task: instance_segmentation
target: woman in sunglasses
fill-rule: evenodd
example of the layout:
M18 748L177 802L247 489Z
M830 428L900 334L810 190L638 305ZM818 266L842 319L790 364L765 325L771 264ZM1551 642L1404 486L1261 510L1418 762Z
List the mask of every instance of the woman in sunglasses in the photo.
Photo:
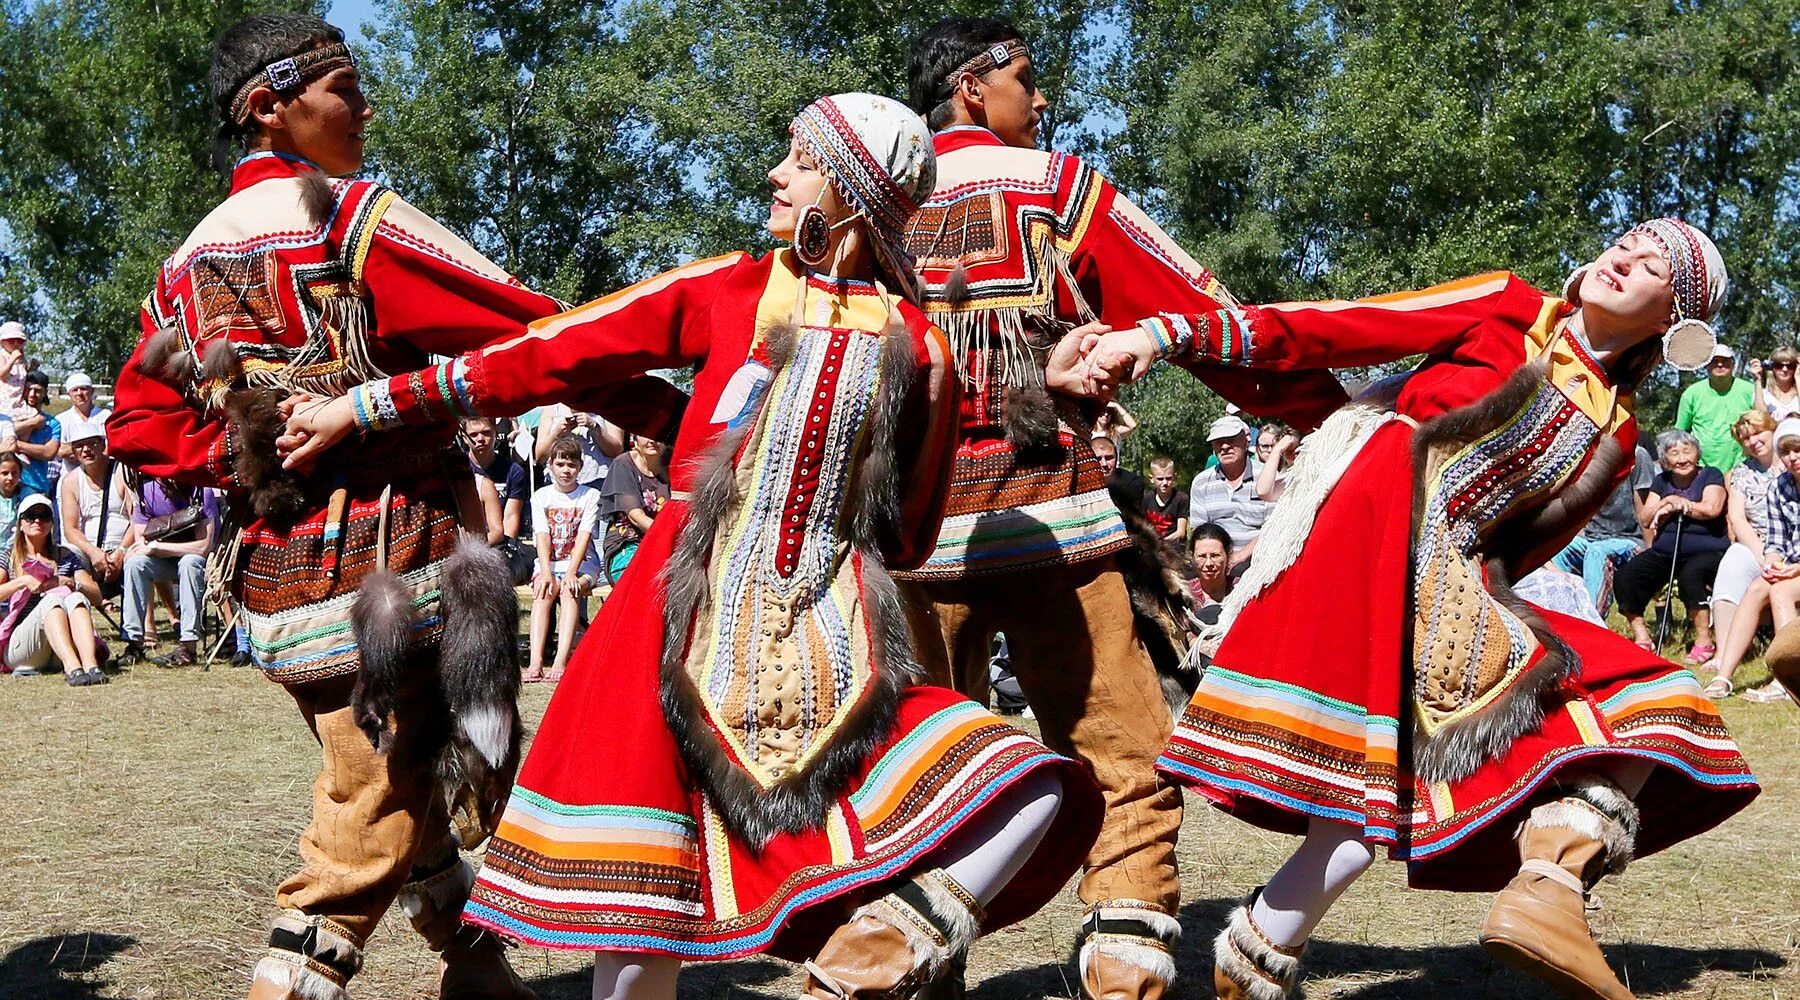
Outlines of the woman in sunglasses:
M1765 411L1777 422L1800 415L1800 385L1796 385L1796 366L1800 359L1800 352L1791 347L1783 346L1772 351L1767 366L1752 364L1752 374L1758 382L1757 397L1757 409Z
M10 561L0 585L4 613L0 620L0 646L7 669L22 676L37 674L57 659L70 686L85 686L107 683L108 678L99 670L98 644L89 601L75 586L71 577L57 575L57 543L52 526L53 512L49 499L37 493L21 502Z

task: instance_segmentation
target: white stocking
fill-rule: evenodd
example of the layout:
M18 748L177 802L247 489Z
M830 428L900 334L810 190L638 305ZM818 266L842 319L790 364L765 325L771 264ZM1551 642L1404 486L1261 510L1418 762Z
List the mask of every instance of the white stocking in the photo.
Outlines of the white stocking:
M674 1000L677 978L682 964L679 959L668 956L603 951L595 953L593 989L593 1000Z
M1269 880L1253 906L1250 918L1268 939L1280 947L1297 947L1305 942L1337 898L1373 863L1374 854L1357 827L1314 818L1300 847Z
M1609 763L1606 769L1606 774L1628 798L1635 800L1653 772L1655 767L1651 762L1637 758L1620 758Z
M991 901L1021 869L1051 826L1062 803L1061 782L1040 769L1005 791L975 822L958 831L944 849L939 866L984 905Z

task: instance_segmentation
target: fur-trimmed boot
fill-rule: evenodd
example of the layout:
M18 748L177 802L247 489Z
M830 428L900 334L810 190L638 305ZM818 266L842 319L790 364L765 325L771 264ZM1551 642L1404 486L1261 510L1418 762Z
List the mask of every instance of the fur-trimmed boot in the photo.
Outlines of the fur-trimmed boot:
M813 1000L907 1000L937 978L956 957L964 954L978 934L983 915L979 901L943 870L934 868L858 909L849 921L835 932L812 961L805 963L808 979L803 997Z
M362 946L346 929L327 918L310 916L298 910L289 910L277 917L272 927L268 951L255 968L248 1000L349 1000L345 985L359 971L362 960Z
M453 856L451 863L439 871L404 885L398 898L401 908L432 951L440 956L439 1000L536 1000L536 994L528 988L511 967L497 936L461 923L461 912L473 884L473 872L465 860Z
M1136 900L1111 900L1092 905L1082 925L1078 964L1084 996L1091 1000L1160 1000L1169 994L1176 975L1173 951L1181 933L1178 921L1157 905Z
M1585 914L1586 894L1604 874L1622 872L1634 851L1639 811L1618 787L1600 779L1579 786L1563 798L1536 807L1518 833L1522 861L1520 871L1494 901L1479 933L1483 949L1515 968L1549 984L1564 996L1597 1000L1632 1000L1633 995L1616 977L1593 938Z
M1251 893L1241 905L1232 911L1226 927L1215 940L1215 991L1220 1000L1284 1000L1291 995L1298 981L1305 945L1285 947L1274 944L1251 919L1251 912L1261 891L1260 887Z

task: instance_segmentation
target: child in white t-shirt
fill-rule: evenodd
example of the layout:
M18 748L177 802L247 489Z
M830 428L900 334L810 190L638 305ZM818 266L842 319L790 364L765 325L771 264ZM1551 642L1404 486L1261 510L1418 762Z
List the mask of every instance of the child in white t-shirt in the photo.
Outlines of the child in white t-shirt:
M572 650L577 623L584 617L585 601L600 573L592 551L601 497L597 491L578 482L583 456L579 444L567 435L553 442L548 456L552 483L534 492L531 501L533 531L538 552L537 565L533 578L529 664L523 675L524 681L560 680ZM558 646L548 673L543 668L543 653L553 612L558 616Z

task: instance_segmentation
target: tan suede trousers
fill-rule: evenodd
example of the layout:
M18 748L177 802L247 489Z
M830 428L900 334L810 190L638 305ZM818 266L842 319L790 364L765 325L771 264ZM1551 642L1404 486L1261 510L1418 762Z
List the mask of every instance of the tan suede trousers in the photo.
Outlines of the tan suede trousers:
M1136 900L1159 905L1172 915L1180 899L1175 847L1182 818L1181 791L1158 777L1153 766L1172 730L1172 721L1149 657L1137 637L1126 587L1110 557L1073 566L1038 569L964 581L903 584L920 662L937 682L948 684L980 701L987 696L989 643L996 630L1007 636L1012 666L1049 748L1087 763L1104 794L1107 809L1099 838L1090 853L1078 892L1089 905L1110 900Z
M320 743L323 764L313 786L313 818L299 840L303 867L278 888L277 906L332 921L360 948L406 884L457 863L458 854L445 809L436 790L429 751L448 720L433 683L434 669L407 669L408 680L398 694L392 725L392 744L387 754L378 754L354 720L350 704L354 674L287 688ZM449 911L454 921L460 904Z

